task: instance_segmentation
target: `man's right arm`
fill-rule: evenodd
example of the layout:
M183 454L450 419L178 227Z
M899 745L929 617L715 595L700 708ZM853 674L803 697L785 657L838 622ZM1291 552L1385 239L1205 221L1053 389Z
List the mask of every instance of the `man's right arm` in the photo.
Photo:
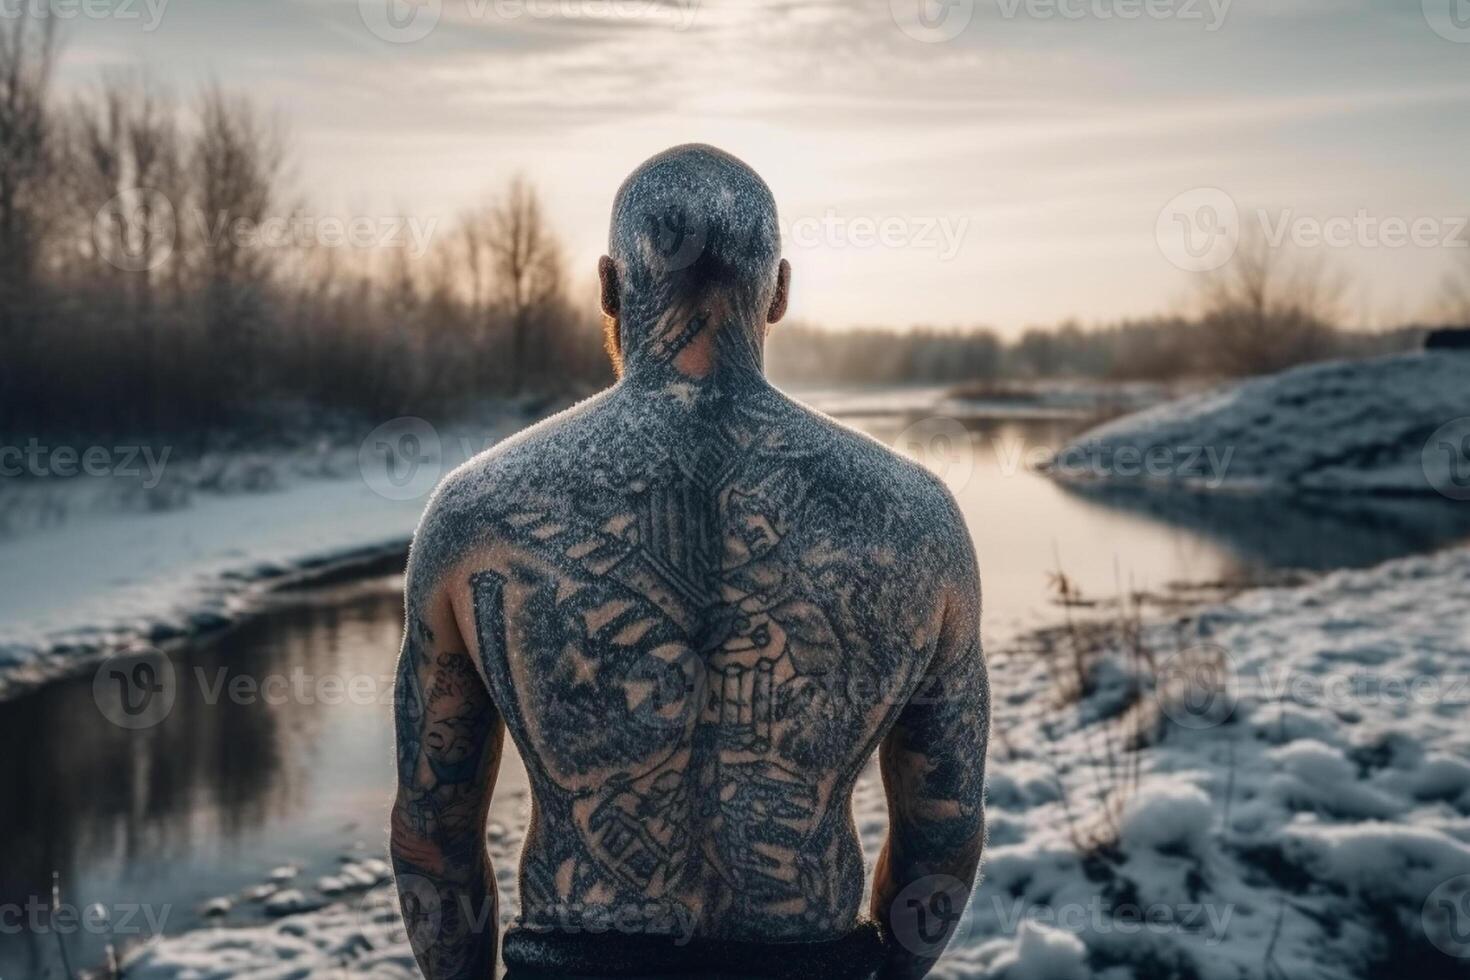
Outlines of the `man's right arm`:
M972 554L961 583L949 591L939 642L928 676L902 712L880 748L880 764L888 802L890 829L876 868L871 913L883 927L890 946L884 977L921 978L931 970L952 936L973 887L984 842L983 793L989 721L989 685L979 637L979 585Z

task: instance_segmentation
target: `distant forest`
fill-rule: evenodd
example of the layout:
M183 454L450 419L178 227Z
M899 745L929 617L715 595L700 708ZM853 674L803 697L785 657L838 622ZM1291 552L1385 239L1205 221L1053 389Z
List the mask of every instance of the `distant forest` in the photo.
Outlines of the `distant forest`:
M1087 328L1073 324L1025 330L1017 339L1006 341L989 329L879 328L833 331L807 325L777 326L767 343L769 372L778 381L791 384L874 384L939 383L1076 377L1123 381L1159 381L1190 377L1223 378L1276 370L1298 363L1331 357L1360 357L1419 347L1428 327L1407 327L1381 332L1342 331L1328 328L1314 333L1311 343L1278 352L1274 341L1260 349L1233 350L1220 345L1219 326L1206 318L1160 318Z
M562 249L532 185L518 178L424 236L415 250L400 217L352 218L363 241L331 241L299 201L289 181L290 142L281 126L246 97L214 87L180 102L137 73L106 73L84 94L61 97L53 86L58 54L55 20L35 5L0 21L0 434L207 431L297 423L303 429L334 413L344 417L447 416L495 397L572 397L611 381L592 295L572 301ZM1249 242L1225 271L1202 282L1196 310L1187 318L1145 320L1086 330L1074 325L1032 329L1010 342L987 330L873 329L837 332L784 323L771 337L768 360L774 378L789 383L896 383L1077 376L1125 379L1254 374L1317 358L1403 348L1418 340L1413 329L1370 335L1337 330L1339 285L1327 271ZM1456 286L1458 309L1470 310L1469 279Z

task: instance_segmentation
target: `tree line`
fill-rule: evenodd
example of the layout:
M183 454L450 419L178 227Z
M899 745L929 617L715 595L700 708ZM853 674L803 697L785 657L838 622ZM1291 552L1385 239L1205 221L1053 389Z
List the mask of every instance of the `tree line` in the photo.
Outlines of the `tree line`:
M0 21L0 431L202 430L274 423L303 411L375 416L455 413L486 397L578 393L610 379L596 315L569 302L562 252L532 185L518 177L445 227L404 229L401 217L308 218L287 180L289 143L282 127L247 99L215 86L180 104L137 73L107 73L90 92L63 100L52 90L58 52L54 21L42 12Z
M106 73L90 91L63 99L52 89L58 54L54 19L40 11L0 20L0 432L223 431L305 412L390 418L400 414L450 415L491 397L582 394L611 380L594 303L570 301L563 253L532 184L518 177L443 227L402 227L409 219L310 220L288 181L289 140L280 124L247 99L214 85L181 104L137 73ZM1422 332L1412 328L1373 334L1340 329L1343 281L1328 268L1248 236L1229 265L1200 279L1190 312L1085 329L1074 323L1029 329L1009 341L984 328L828 331L803 325L781 326L771 336L767 357L774 378L789 383L959 382L1067 376L1141 380L1255 374L1325 357L1363 355L1414 346ZM1469 274L1446 286L1446 317L1470 320Z

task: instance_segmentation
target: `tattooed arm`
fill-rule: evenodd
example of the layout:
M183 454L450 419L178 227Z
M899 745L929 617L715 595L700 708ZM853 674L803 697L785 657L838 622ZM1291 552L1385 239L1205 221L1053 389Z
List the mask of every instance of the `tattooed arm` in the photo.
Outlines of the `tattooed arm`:
M405 926L421 970L428 980L494 977L498 937L495 880L486 850L485 831L488 808L500 761L504 727L457 628L447 595L434 588L419 596L410 581L406 635L399 663L395 703L399 784L391 822L391 852Z
M952 936L973 887L984 841L983 790L989 719L989 686L979 638L979 585L972 558L960 585L949 593L938 647L928 676L902 712L880 748L880 764L889 807L890 831L876 868L871 911L884 930L891 945L884 977L921 978L934 966Z

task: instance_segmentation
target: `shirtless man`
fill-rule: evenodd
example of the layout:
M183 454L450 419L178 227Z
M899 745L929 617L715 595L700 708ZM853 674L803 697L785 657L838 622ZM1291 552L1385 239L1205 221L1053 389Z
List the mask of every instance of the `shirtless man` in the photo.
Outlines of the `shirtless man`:
M495 447L452 474L435 494L415 540L408 571L406 632L396 694L399 788L392 816L392 849L404 918L420 965L429 979L494 976L498 953L496 880L486 853L486 818L507 729L528 770L534 804L519 867L520 912L503 941L510 976L923 977L943 950L973 885L984 837L982 793L990 702L979 638L979 586L971 540L947 490L920 467L779 393L763 377L763 338L785 311L790 280L770 189L741 161L707 146L681 146L654 157L631 174L614 201L610 255L599 262L617 385ZM891 822L863 917L864 863L851 811L852 789L877 749Z

